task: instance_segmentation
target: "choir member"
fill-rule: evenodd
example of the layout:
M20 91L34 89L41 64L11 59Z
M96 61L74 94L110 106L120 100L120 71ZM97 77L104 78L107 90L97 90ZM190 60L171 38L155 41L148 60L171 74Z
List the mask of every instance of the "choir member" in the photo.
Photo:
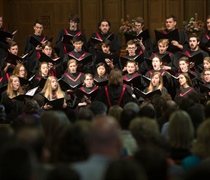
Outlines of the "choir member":
M20 83L19 78L15 75L11 75L9 81L8 80L7 90L2 93L1 102L5 107L5 110L7 121L11 121L15 118L20 114L21 114L23 109L24 103L21 101L15 99L13 99L19 95L23 94L23 91L20 85Z
M65 109L67 107L67 103L68 97L61 89L59 84L57 78L53 76L49 76L46 81L44 88L42 89L41 93L48 101L44 104L43 108L44 110L48 110L52 109L57 110ZM55 100L58 100L54 102L56 103L53 103L54 99ZM59 99L60 101L61 99L61 105L60 103Z
M94 101L99 89L94 83L94 79L92 74L88 73L86 75L85 73L84 79L83 86L78 89L76 93L78 100L79 100L78 107L82 107L86 106L90 104Z
M130 101L134 101L137 102L130 86L123 84L123 78L122 73L119 69L115 69L111 71L109 77L109 81L108 85L102 88L98 95L96 99L97 100L104 102L107 106L108 107L110 107L114 105L118 105L122 107L124 107L125 104Z
M190 93L195 92L195 89L193 87L192 82L188 73L183 73L179 74L179 83L180 87L177 93L176 98L179 97L188 97Z
M76 14L71 14L68 20L69 24L69 27L60 30L57 36L56 43L54 48L56 53L59 57L62 57L69 52L73 50L74 50L74 46L73 46L72 42L71 42L74 36L80 36L83 40L84 44L83 45L83 50L86 50L86 37L84 33L78 29L78 26L80 22L80 19L78 15Z
M88 42L87 45L89 49L89 52L95 56L96 52L95 50L97 49L98 45L99 44L107 39L111 41L110 50L112 52L120 52L121 47L121 43L117 35L113 33L110 31L111 25L111 23L106 19L102 19L98 24L98 31L94 33L92 33L91 37Z
M174 53L176 55L177 55L179 51L183 50L184 46L186 46L188 43L188 39L186 33L184 31L177 29L176 28L177 20L176 22L176 17L173 15L169 15L171 16L167 16L165 20L165 24L166 28L160 32L163 34L170 36L171 32L175 30L179 31L178 32L178 38L179 39L170 41L168 51ZM154 52L157 52L158 50L157 46L157 42L159 39L158 40L156 36L156 40L154 44L154 49L153 47ZM173 37L171 37L169 38L173 39Z

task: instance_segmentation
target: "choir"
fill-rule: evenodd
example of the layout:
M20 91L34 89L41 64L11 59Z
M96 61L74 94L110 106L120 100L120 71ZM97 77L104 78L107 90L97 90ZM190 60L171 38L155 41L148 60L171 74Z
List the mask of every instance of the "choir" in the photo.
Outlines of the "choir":
M69 18L69 27L59 30L54 48L51 42L54 38L50 38L43 33L43 22L37 19L34 23L34 33L26 38L24 50L24 56L20 57L18 50L18 44L14 41L15 37L4 28L2 23L0 23L0 29L2 36L0 40L0 81L1 103L5 106L7 118L11 119L17 115L28 98L34 98L25 96L23 101L15 97L25 93L36 87L34 94L40 94L43 98L42 110L57 109L65 111L69 108L78 110L82 107L86 106L97 100L104 102L109 107L116 104L122 106L129 101L134 101L140 103L147 101L152 97L147 95L154 91L163 94L170 94L173 99L180 97L187 97L192 92L196 91L205 95L206 101L209 100L210 92L209 88L210 78L210 57L209 59L210 47L209 39L210 33L210 17L207 18L206 32L199 37L194 34L188 35L183 31L176 28L176 18L173 16L166 17L165 25L166 29L159 31L155 31L155 39L153 44L151 40L148 29L144 29L144 21L142 17L135 18L135 35L125 34L127 46L126 48L127 52L127 56L120 56L121 44L117 33L112 32L110 22L106 19L102 19L98 25L98 31L93 33L87 41L84 31L78 30L79 16L73 13ZM0 18L3 22L3 17Z

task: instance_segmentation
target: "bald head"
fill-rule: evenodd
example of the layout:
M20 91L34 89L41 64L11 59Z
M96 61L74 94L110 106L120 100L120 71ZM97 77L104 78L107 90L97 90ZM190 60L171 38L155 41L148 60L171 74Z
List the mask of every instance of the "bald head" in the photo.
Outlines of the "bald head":
M116 120L113 117L105 115L100 115L95 118L93 123L93 127L90 133L90 138L89 136L90 144L90 149L96 153L103 153L101 154L107 153L105 154L112 152L113 154L115 150L115 153L119 151L120 152L121 145L120 134L120 127Z

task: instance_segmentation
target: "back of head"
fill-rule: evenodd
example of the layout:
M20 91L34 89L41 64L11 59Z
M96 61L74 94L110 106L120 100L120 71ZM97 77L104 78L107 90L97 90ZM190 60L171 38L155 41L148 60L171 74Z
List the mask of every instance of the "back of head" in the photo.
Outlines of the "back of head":
M113 117L119 122L120 120L121 114L123 110L123 108L118 105L114 105L110 107L108 112L108 116L109 115Z
M80 176L79 175L76 171L76 170L70 168L69 165L61 165L57 167L56 168L49 172L49 174L47 178L47 180L59 180L57 179L62 180L80 180Z
M82 110L81 108L81 112L80 110L78 114L77 120L83 120L92 121L92 120L94 116L93 112L88 108L83 108Z
M133 119L131 123L129 128L132 134L136 140L138 144L144 145L153 143L154 138L155 138L160 135L159 128L157 122L153 119L147 117L143 117L139 118L140 117Z
M37 163L34 155L33 152L28 149L22 147L18 145L13 145L13 146L6 148L2 153L0 157L0 179L11 179L24 180L28 180L34 177Z
M194 137L194 130L192 122L190 117L187 112L186 112L182 110L178 110L171 114L171 116L169 120L168 134L171 146L174 148L176 148L189 149Z
M128 102L128 104L127 102L123 108L126 109L131 109L137 113L139 112L139 107L137 103L133 102Z
M107 114L107 107L103 102L99 101L95 101L91 103L89 107L89 109L93 112L94 116L99 115L103 115Z
M145 117L152 118L156 118L156 111L154 107L151 103L147 103L149 104L146 104L141 107L140 108L139 112L138 113L138 117Z
M121 114L120 123L121 128L125 130L128 130L129 128L129 126L132 120L137 117L137 115L136 111L135 111L131 109L124 109Z
M145 170L146 171L147 179L150 180L158 179L165 180L169 179L168 174L168 167L165 154L161 151L156 149L142 149L135 153L134 159L139 163L140 163Z
M147 180L146 174L144 170L141 166L134 162L130 161L125 161L119 160L121 161L115 161L110 163L105 174L105 176L104 180L126 180L130 179L135 180Z
M89 138L90 149L92 153L100 153L98 154L108 153L106 154L112 157L115 156L119 156L120 151L121 147L120 130L119 124L117 122L113 117L105 115L98 115L94 120L92 130L90 131Z

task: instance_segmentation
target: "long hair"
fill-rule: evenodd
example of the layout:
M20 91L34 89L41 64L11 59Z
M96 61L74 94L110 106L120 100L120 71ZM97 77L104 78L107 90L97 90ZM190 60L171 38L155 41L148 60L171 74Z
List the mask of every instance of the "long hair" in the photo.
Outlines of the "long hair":
M41 77L42 76L41 69L42 65L45 64L46 64L48 68L48 63L46 62L42 62L39 64L39 68L37 72L37 76ZM49 74L49 68L48 70L48 76Z
M171 147L176 148L178 148L189 149L192 143L194 136L194 128L190 117L186 112L182 110L178 110L171 114L169 121L169 126L168 131L169 141L171 145Z
M183 75L186 79L186 83L191 87L193 86L192 83L192 82L188 73L182 73L179 75ZM180 84L180 90L183 88Z
M23 94L23 91L20 85L19 86L18 91L17 89L17 94L14 93L13 85L12 84L15 78L17 78L19 81L19 78L15 75L11 75L8 82L7 89L7 93L9 97L9 98L13 98L18 95Z
M114 69L110 72L109 77L109 85L122 85L123 83L123 79L122 72L118 69Z
M184 56L182 57L178 60L178 64L181 62L179 61L184 61L188 66L188 70L190 70L190 61L188 57ZM179 68L180 73L181 71L180 66Z
M157 86L157 90L158 89L162 90L163 86L163 80L162 76L160 72L153 72L152 76L151 74L151 79L150 84L148 88L148 92L152 92L154 89L154 87L152 83L152 78L156 75L158 75L159 79L159 85Z
M18 63L15 67L13 73L13 75L15 75L19 77L19 72L21 67L24 67L25 71L24 79L25 78L26 80L27 76L27 72L26 69L24 65L20 63Z
M43 95L47 98L52 99L53 94L52 93L53 89L52 91L52 87L51 84L52 80L56 80L57 84L57 89L55 90L56 98L62 98L64 97L64 93L61 89L59 84L57 78L53 76L49 76L46 81L45 85L41 92L45 94Z

